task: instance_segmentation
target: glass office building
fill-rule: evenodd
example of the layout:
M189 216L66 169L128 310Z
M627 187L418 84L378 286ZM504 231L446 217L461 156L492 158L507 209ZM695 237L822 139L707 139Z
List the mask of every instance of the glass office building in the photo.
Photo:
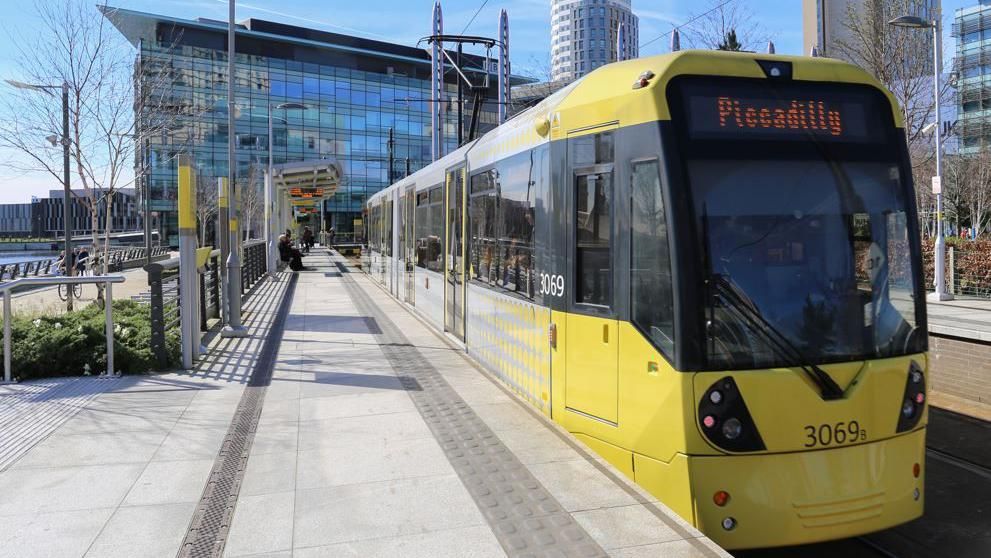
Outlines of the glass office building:
M954 61L954 69L957 73L956 96L956 106L958 113L958 120L956 130L959 137L961 154L975 153L987 148L991 141L991 0L982 0L974 5L956 10L952 29L956 42L956 55Z
M260 189L270 150L275 164L335 158L344 169L344 183L332 199L325 201L323 224L334 227L339 234L351 232L366 198L389 184L387 135L394 130L394 177L405 174L407 157L414 171L430 163L430 59L424 49L320 31L251 18L237 25L235 82L236 152L238 184ZM186 20L120 9L104 9L105 15L138 50L135 69L136 88L163 88L167 101L163 106L183 114L166 132L139 136L139 183L149 185L150 208L164 238L177 245L176 197L177 193L176 155L183 152L192 156L202 180L213 180L228 173L227 52L227 22L200 19ZM479 117L479 134L496 126L495 60L466 55L463 63L474 83L480 83L488 72L491 85ZM443 107L446 152L457 147L457 73L449 70ZM472 107L469 94L465 94L464 118L466 130ZM162 115L139 110L138 118L148 122ZM273 106L273 134L268 135L268 113ZM429 13L424 14L425 35L429 28Z

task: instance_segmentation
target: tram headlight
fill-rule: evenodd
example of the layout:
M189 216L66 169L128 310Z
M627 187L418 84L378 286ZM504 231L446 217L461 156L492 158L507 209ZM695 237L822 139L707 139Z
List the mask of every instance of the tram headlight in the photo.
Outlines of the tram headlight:
M740 390L732 376L726 376L708 388L698 404L698 418L702 433L709 442L720 449L737 452L763 451L765 447L757 428L747 408Z
M742 424L737 418L730 418L723 423L722 432L725 437L730 440L734 440L738 438L742 432Z
M914 416L915 412L915 403L907 398L903 403L902 408L902 416L905 418L910 419Z
M921 419L925 408L926 390L925 375L920 365L912 360L908 371L896 432L903 432L913 429Z

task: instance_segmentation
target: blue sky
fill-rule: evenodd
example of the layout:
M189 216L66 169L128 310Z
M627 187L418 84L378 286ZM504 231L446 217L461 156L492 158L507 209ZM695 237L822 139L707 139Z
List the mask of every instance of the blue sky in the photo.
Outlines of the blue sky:
M238 0L237 20L253 17L413 45L420 38L429 34L431 11L434 0L371 0L344 2L337 0ZM504 8L509 11L511 55L515 72L538 72L548 65L550 15L549 0L488 0L468 29L468 34L496 36L499 11ZM801 0L738 0L748 5L782 54L802 54ZM669 31L708 4L708 0L633 0L633 7L640 19L640 44L645 43ZM109 0L113 6L192 19L199 17L227 20L227 0ZM0 34L0 77L17 77L13 57L15 51L9 38L11 29L23 34L36 26L32 0L6 0ZM44 175L16 175L0 167L0 203L28 201L31 195L44 195L50 187L57 187ZM443 0L445 33L460 33L485 0ZM944 23L949 27L954 9L975 4L977 0L943 0ZM666 36L641 51L641 56L666 52L670 41ZM954 42L947 36L946 49L948 55L952 53Z

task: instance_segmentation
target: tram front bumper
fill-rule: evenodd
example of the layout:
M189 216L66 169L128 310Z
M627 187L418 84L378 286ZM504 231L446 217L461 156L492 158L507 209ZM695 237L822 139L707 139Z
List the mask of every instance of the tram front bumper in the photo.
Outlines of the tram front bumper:
M794 545L855 536L888 528L922 516L924 502L925 428L907 434L872 443L814 451L746 456L690 457L689 462L698 528L724 548L734 549ZM714 496L720 490L730 494L724 506L715 505ZM914 465L919 464L919 476L915 476Z

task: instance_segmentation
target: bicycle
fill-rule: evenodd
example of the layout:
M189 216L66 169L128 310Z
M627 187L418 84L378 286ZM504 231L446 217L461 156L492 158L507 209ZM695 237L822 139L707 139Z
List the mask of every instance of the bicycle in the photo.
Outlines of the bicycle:
M65 302L71 296L77 299L81 299L82 295L82 285L78 284L59 284L57 288L59 298ZM86 273L92 274L92 271L89 271L85 268L75 270L74 276L83 276L88 274ZM64 270L60 271L64 274Z

